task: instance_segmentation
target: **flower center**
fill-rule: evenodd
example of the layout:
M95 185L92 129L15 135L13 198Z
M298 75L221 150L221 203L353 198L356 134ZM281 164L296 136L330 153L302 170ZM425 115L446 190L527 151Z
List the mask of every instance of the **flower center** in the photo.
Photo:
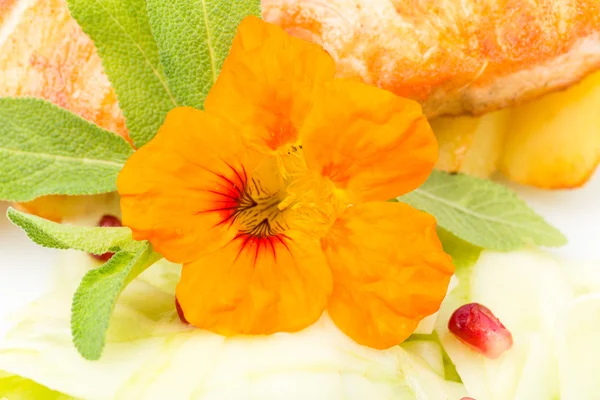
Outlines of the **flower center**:
M253 178L250 182L248 187L241 196L239 201L239 205L236 211L236 218L242 226L241 233L262 238L275 235L283 232L289 229L283 214L278 207L281 201L279 194L264 192L259 181Z
M265 158L252 173L238 201L238 206L235 212L235 218L241 225L240 233L260 238L279 235L293 229L298 229L313 234L323 234L343 208L341 197L332 183L321 176L307 169L300 146L290 146L287 150L281 154Z

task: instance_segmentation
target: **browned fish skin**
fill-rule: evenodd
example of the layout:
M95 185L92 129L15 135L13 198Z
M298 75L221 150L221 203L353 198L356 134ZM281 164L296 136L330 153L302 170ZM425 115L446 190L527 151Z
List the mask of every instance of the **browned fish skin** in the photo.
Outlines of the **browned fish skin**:
M0 35L0 96L41 97L73 112L84 118L127 138L124 116L118 106L116 95L103 71L100 59L93 43L69 14L65 0L0 0L0 29L5 28L9 20L18 21L4 41ZM16 16L11 14L19 11L23 12Z
M340 76L356 77L422 103L426 114L431 117L439 115L478 114L512 105L569 86L591 72L600 69L600 1L596 0L263 0L263 13L267 20L281 25L293 34L322 44L336 58ZM8 40L0 44L0 96L36 96L50 100L108 129L126 135L124 119L93 44L69 15L64 0L0 0L0 29L18 3L30 3Z
M600 68L600 0L262 0L265 19L282 26L294 35L322 44L337 61L339 76L358 77L367 82L421 102L428 116L468 114L478 114L516 104L568 86Z
M13 8L17 1L18 0L0 0L0 25L3 23L6 17Z

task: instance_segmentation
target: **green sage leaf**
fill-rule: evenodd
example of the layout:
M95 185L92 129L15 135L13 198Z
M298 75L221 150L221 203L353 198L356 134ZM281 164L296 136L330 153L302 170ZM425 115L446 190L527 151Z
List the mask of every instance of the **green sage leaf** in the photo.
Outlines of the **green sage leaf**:
M133 152L131 146L121 137L84 120L78 116L41 99L23 98L0 98L0 200L15 201L28 201L41 196L53 194L80 195L98 194L115 191L117 175L127 159Z
M243 18L249 15L260 16L260 0L250 0L225 1L217 0L148 0L148 10L150 21L160 52L161 57L170 86L179 104L201 109L209 91L216 81L223 62L229 52L237 27Z
M560 231L549 224L531 209L512 191L506 187L491 181L460 174L451 174L435 170L428 180L418 189L397 199L435 216L439 225L461 239L481 248L502 251L510 251L533 245L550 247L565 245L566 239Z
M23 229L30 239L37 244L45 247L59 249L74 249L100 255L108 252L129 251L137 251L140 242L133 241L130 229L125 227L86 227L61 224L50 221L9 208L6 215L14 224Z
M475 265L481 254L482 248L473 245L457 237L446 230L438 227L437 232L445 252L452 257L453 262L457 270L457 275L460 275L460 269L469 268Z
M118 252L104 265L87 273L82 280L74 296L72 305L71 326L74 345L84 358L90 360L98 360L101 356L111 315L121 292L138 275L162 257L154 251L148 242L140 242L136 252L128 252L124 251Z
M153 138L169 110L177 105L169 89L160 60L157 46L152 35L148 19L145 0L67 0L69 10L85 32L94 41L111 84L116 92L120 106L125 116L129 134L136 146L140 147Z

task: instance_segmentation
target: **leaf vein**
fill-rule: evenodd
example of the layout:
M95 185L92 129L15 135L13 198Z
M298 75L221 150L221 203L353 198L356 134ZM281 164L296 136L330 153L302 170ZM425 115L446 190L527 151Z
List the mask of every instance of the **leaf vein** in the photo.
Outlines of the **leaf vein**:
M11 149L3 147L0 147L0 152L16 155L32 156L43 159L47 159L51 161L60 161L77 162L79 163L103 165L114 167L122 168L124 164L116 162L104 160L93 159L82 157L81 158L49 154L33 152L28 151Z
M213 80L213 84L216 83L217 77L217 69L215 61L215 53L214 48L212 42L211 33L209 28L209 24L207 15L206 0L201 0L203 9L203 18L207 34L207 46L209 51L212 74Z

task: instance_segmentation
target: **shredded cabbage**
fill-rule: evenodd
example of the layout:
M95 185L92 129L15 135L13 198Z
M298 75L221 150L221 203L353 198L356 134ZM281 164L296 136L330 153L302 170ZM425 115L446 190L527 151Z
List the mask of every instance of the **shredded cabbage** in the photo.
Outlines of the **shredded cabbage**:
M454 364L470 395L478 400L596 400L600 394L600 343L598 337L600 323L600 263L563 262L546 253L539 251L523 251L511 253L483 252L479 260L470 271L461 271L468 278L460 281L459 285L443 303L436 326L436 330L444 347ZM448 330L447 325L451 313L459 306L467 302L478 302L490 308L494 313L513 334L514 346L497 360L488 359L459 342Z
M174 286L178 280L179 266L162 262L151 268L125 290L115 310L108 333L107 344L101 361L87 362L76 351L71 342L69 314L72 293L85 269L78 268L90 264L86 255L70 252L60 269L69 272L55 289L19 312L17 320L0 347L0 369L68 396L89 400L114 399L253 399L267 400L272 399L379 399L401 400L406 399L456 400L467 395L462 384L444 380L440 347L424 345L415 349L415 344L380 351L360 346L342 334L326 316L306 330L292 334L277 334L269 336L227 338L180 324L174 308Z

